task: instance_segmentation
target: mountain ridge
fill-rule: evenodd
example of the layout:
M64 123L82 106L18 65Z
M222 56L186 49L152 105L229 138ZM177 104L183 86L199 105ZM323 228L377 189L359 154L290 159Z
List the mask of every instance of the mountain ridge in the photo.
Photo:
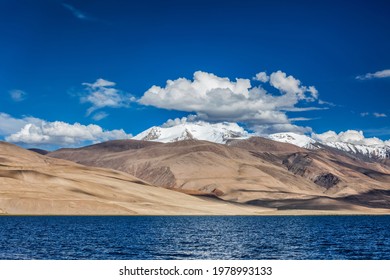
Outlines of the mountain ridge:
M229 122L211 124L203 121L191 122L187 121L179 124L172 125L168 127L161 126L154 126L136 135L131 139L166 143L192 139L197 140L204 140L216 143L224 144L235 139L245 139L259 135L252 134L246 131L236 123L227 123ZM360 155L375 159L390 159L390 146L386 145L370 145L356 144L344 142L324 142L318 141L308 136L291 132L283 132L262 136L275 141L292 144L299 147L309 149L318 149L320 144L335 148L350 153Z
M111 169L93 167L77 164L73 162L41 155L35 152L26 150L15 145L0 141L0 215L256 215L273 209L243 205L238 205L216 200L205 199L201 197L196 197L159 187L153 186L142 180L125 173ZM114 141L106 144L111 146L114 144L123 146L123 141ZM95 149L89 149L89 152L99 152Z
M237 139L228 141L226 145L198 140L187 140L151 145L138 149L130 149L115 153L101 150L97 153L89 152L89 147L71 150L61 150L49 153L49 156L75 161L87 165L110 168L129 173L151 184L192 194L215 196L222 200L247 204L251 201L263 202L268 201L278 201L279 207L294 209L301 207L304 200L319 199L323 205L326 201L333 205L336 200L339 208L344 203L346 208L358 206L366 207L363 197L367 193L373 192L377 194L375 200L383 202L372 203L378 208L390 206L388 197L383 193L390 189L390 167L374 161L366 162L351 154L325 146L312 150L301 148L287 143L283 143L260 137L252 137L248 139ZM358 197L359 205L352 206L346 199L353 196Z

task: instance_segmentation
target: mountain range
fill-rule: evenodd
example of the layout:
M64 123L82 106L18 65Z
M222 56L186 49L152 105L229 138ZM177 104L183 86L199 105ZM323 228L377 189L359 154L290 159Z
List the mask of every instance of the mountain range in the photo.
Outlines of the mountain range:
M167 143L141 140L116 140L76 149L62 149L49 153L48 156L74 161L88 166L105 167L128 173L151 184L191 195L214 197L226 201L279 209L344 210L355 210L367 208L390 208L390 167L387 163L366 157L366 158L315 142L310 149L261 137L249 137L251 138L229 139L223 144L202 140L190 139L170 142L165 138ZM284 139L293 140L289 137Z
M0 215L238 215L254 215L270 209L264 209L248 205L238 205L217 200L213 200L203 197L196 197L154 186L131 175L111 169L84 166L73 162L49 157L40 154L35 151L29 151L8 143L0 142Z
M379 150L369 150L352 144L347 146L319 142L307 136L290 133L271 134L265 137L253 136L237 125L226 123L211 125L201 122L188 124L182 123L168 127L153 127L131 139L110 141L78 148L65 148L50 152L39 149L29 151L8 143L0 142L0 212L8 214L117 214L130 215L181 214L213 214L244 215L298 213L311 214L315 213L326 214L355 213L376 214L390 213L390 164L387 153L382 154Z
M250 133L246 131L241 127L235 123L229 123L227 122L212 124L202 121L186 122L168 126L154 126L140 133L131 139L161 142L165 143L183 140L203 140L223 144L232 139L245 139L256 135ZM289 143L307 149L317 149L319 144L321 144L354 154L366 156L371 158L386 159L390 159L390 146L386 145L366 145L343 142L325 142L317 141L307 136L289 132L284 133L278 133L261 136L280 142Z

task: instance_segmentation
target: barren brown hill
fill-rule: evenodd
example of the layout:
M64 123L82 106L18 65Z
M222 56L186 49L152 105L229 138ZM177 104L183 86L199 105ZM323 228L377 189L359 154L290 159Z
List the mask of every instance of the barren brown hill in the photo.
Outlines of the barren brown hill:
M199 215L204 214L213 215L217 214L224 215L250 215L262 213L265 209L255 206L237 205L213 199L195 197L185 194L150 185L143 181L123 172L107 169L83 166L72 162L43 156L7 143L0 142L0 214L55 215L115 215Z
M110 168L126 172L155 185L197 195L212 195L227 201L252 204L268 207L275 207L281 209L352 210L364 207L390 209L390 167L379 163L363 161L345 153L324 148L316 150L308 150L262 138L255 137L244 140L234 140L226 145L196 140L189 140L163 144L132 140L113 141L77 149L65 149L50 153L49 156L66 159L87 165ZM120 149L114 148L119 142L122 147L127 142L129 149Z
M247 139L233 139L227 142L227 146L228 145L232 147L236 147L251 151L258 152L270 152L276 154L303 152L307 150L288 143L283 143L264 138L260 137L252 137Z

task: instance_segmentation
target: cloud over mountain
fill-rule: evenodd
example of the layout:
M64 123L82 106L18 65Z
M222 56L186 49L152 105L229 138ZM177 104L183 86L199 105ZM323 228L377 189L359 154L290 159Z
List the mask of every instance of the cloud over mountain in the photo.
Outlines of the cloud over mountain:
M22 118L16 118L6 113L0 112L0 135L9 135L17 132L21 129L27 124L31 123L32 124L37 124L41 123L42 120L30 116L26 116Z
M329 130L329 131L320 134L312 133L312 139L325 143L332 142L342 142L354 144L371 146L378 145L390 145L390 140L384 141L376 137L368 138L364 137L363 131L349 130L342 132L338 133L338 134L334 131Z
M314 110L319 108L313 107L297 107L300 102L304 103L312 102L318 99L318 91L312 86L307 87L302 85L300 81L292 76L287 76L285 72L279 71L273 73L268 77L265 72L258 73L254 79L263 82L269 81L270 85L279 91L276 95L268 92L261 86L251 86L251 79L236 78L234 81L224 77L219 77L214 74L200 71L196 71L193 76L193 79L180 78L175 80L167 80L165 87L160 87L155 85L148 89L138 101L140 104L153 106L159 108L189 112L195 112L199 119L210 121L225 121L246 123L250 127L255 128L261 126L286 125L291 123L286 113L287 111Z

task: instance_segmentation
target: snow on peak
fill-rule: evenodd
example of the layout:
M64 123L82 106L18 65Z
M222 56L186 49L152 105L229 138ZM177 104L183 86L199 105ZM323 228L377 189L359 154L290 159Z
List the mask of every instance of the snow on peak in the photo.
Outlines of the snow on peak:
M164 143L190 139L203 140L218 143L226 143L226 141L230 139L245 138L249 137L249 133L237 124L233 123L225 122L212 124L204 121L187 121L183 121L174 123L170 122L169 125L164 124L161 128L160 126L155 126L146 130L135 136L131 139L140 140L155 141Z
M191 117L186 118L169 120L161 126L154 126L140 133L131 139L161 142L165 143L191 139L198 140L204 140L216 143L224 144L230 139L244 139L253 136L236 123L223 122L219 123L210 123L203 121L196 121ZM349 153L363 155L372 158L379 158L383 159L390 158L390 146L385 142L380 145L376 139L372 138L369 142L359 143L353 143L352 141L361 141L362 133L353 133L353 135L339 135L344 136L336 139L334 133L326 133L322 135L314 135L315 140L307 136L291 132L286 132L282 133L277 133L266 136L268 138L275 141L292 144L307 149L319 149L318 143L344 151Z
M370 158L390 158L390 146L384 145L370 145L354 144L346 142L326 142L322 144L324 144L328 146L354 154L361 154L369 157Z
M286 132L284 133L277 133L269 135L268 138L275 141L292 144L297 146L300 147L310 149L316 149L316 148L313 144L317 142L313 139L307 136L294 133L290 132Z
M278 133L269 135L268 138L272 140L280 142L289 143L303 148L310 149L318 149L318 146L314 143L320 143L327 146L353 154L357 154L366 156L370 158L390 158L390 146L383 144L378 144L374 141L371 141L365 144L352 143L352 140L360 139L357 134L353 135L355 137L350 137L346 139L341 139L345 141L329 141L329 138L323 139L316 137L317 141L307 136L289 132L285 133Z
M363 131L347 130L348 131L343 131L337 134L336 132L332 131L328 131L321 134L317 134L313 133L312 137L321 143L328 146L341 150L354 154L361 154L367 156L371 158L390 158L390 145L389 141L384 141L376 137L368 138L364 137Z

